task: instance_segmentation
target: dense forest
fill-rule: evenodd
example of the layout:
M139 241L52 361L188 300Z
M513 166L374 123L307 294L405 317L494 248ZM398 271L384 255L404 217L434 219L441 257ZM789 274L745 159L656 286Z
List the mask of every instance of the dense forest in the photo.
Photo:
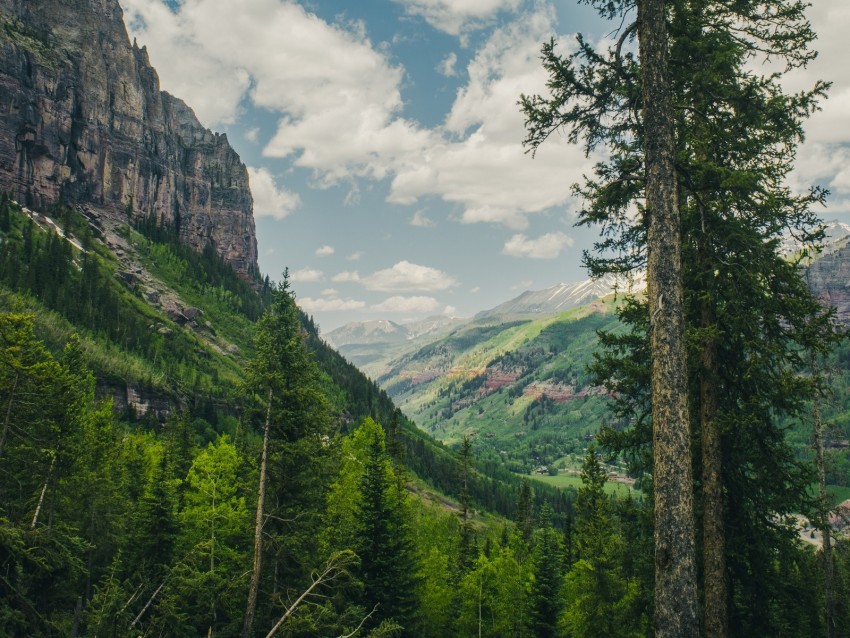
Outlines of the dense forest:
M485 476L467 444L452 453L416 431L377 388L322 343L309 319L299 312L287 283L246 285L219 265L173 267L176 261L214 260L212 253L194 254L143 224L123 230L143 255L155 256L156 268L189 298L208 296L207 315L243 316L251 340L243 338L245 370L209 353L196 331L156 314L114 274L118 267L80 215L65 206L50 211L82 250L2 198L2 328L2 518L0 627L5 635L63 636L210 635L340 635L635 636L652 634L652 522L646 500L607 494L600 450L588 450L578 493L549 492L495 466ZM781 525L776 534L750 540L760 558L757 571L734 573L734 635L825 635L819 553L799 541L795 529ZM119 375L163 394L174 407L167 415L116 408L111 397ZM848 619L850 552L844 542L835 551L837 614ZM135 355L134 366L111 364ZM169 338L167 348L150 343Z
M581 487L560 491L509 471L529 469L489 455L479 460L468 436L452 449L436 443L398 410L384 392L324 343L313 320L300 311L286 271L278 283L253 272L240 276L209 246L197 253L178 242L176 225L127 207L126 220L108 229L83 209L60 201L48 209L30 212L4 194L0 202L0 636L181 636L425 636L531 637L749 636L850 637L850 538L835 538L825 484L846 481L845 467L825 467L823 444L832 382L829 368L846 364L846 336L807 288L799 273L824 236L813 208L826 200L822 189L796 194L785 187L804 121L826 94L826 83L794 95L784 92L780 72L762 77L752 70L752 56L771 55L791 69L804 67L814 54L803 2L671 0L668 13L650 0L590 0L602 16L622 22L610 49L602 52L582 39L568 56L551 40L541 49L551 95L521 97L532 152L558 130L607 156L581 186L580 223L601 228L601 241L584 261L595 276L649 269L648 295L619 299L616 328L598 324L601 347L568 373L608 389L595 442L582 449ZM607 488L606 461L625 462L641 491L612 494ZM546 422L551 407L541 399L523 417L531 432ZM789 257L779 247L788 229L800 240L801 251ZM502 364L532 368L531 351L508 354ZM657 172L663 164L671 197L656 198ZM661 203L672 226L658 230ZM664 251L672 276L654 261Z

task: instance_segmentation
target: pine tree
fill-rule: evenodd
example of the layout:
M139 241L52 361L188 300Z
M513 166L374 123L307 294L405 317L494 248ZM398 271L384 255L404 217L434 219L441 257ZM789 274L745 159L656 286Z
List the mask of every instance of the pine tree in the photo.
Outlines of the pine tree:
M618 527L611 501L604 491L606 476L594 446L588 450L582 469L582 485L578 491L575 505L576 511L575 536L579 560L574 563L566 578L565 592L566 604L561 624L572 635L592 637L611 637L639 635L645 631L640 614L640 595L637 579L627 577L622 568L622 555L633 548L624 548L617 532Z
M564 552L562 536L552 525L552 510L548 503L543 506L540 515L540 526L534 533L534 542L531 558L532 579L529 592L529 629L535 638L554 638L559 635L558 623L564 606L563 591L564 567Z
M368 417L362 426L367 434L366 456L360 483L360 496L358 504L359 531L356 552L361 559L360 576L363 582L363 601L367 609L377 608L374 618L376 624L383 620L393 620L411 630L409 619L413 618L415 609L414 580L416 559L408 526L405 495L395 480L385 447L383 430Z
M752 69L751 56L766 55L782 61L788 69L803 66L815 55L809 47L814 36L805 17L805 4L791 0L774 3L675 0L668 3L667 24L670 35L670 74L676 135L676 189L683 233L684 314L691 347L688 357L694 432L698 432L704 585L706 632L713 637L728 633L729 601L747 599L729 591L729 586L755 592L764 585L771 547L780 546L775 514L804 508L804 471L794 460L776 423L780 415L795 416L817 385L800 378L802 351L827 349L832 339L828 321L802 283L797 265L779 253L783 233L790 232L810 251L822 235L811 207L823 201L823 191L795 195L782 184L793 164L793 149L802 137L802 123L823 96L825 85L815 81L812 89L792 96L784 93L776 75L761 76ZM650 136L637 113L643 105L638 72L645 67L622 49L633 33L625 27L616 45L605 55L584 45L571 61L562 61L547 44L543 53L556 98L551 101L525 99L531 143L539 143L558 125L584 135L589 147L605 143L612 158L596 167L596 177L578 190L588 199L581 221L604 226L599 256L586 256L592 273L627 272L642 265L649 254L646 217L629 215L630 202L639 201L648 187L639 174L648 163ZM634 330L629 334L602 339L611 348L597 367L621 398L620 415L638 416L636 430L606 437L647 468L646 455L634 446L651 441L645 418L650 381L642 363L653 356L649 343L656 309L637 302L626 304L620 315ZM629 10L625 3L608 5L609 16ZM731 545L751 546L753 553L730 550ZM749 611L760 614L765 607L753 601ZM657 491L658 468L653 468L653 489ZM585 66L578 72L573 65L579 59ZM760 550L750 543L759 538Z
M517 527L526 543L530 543L534 528L533 496L530 484L527 478L523 478L520 487L515 518Z
M307 350L298 310L285 272L273 295L272 302L258 322L255 337L256 354L247 371L246 386L262 406L263 431L254 537L254 556L242 636L247 638L251 636L262 573L265 536L274 540L275 574L283 569L285 579L306 578L314 560L319 505L324 502L324 472L322 459L327 455L324 443L329 433L329 405L320 387L318 368ZM302 591L297 583L282 583L276 578L271 587L277 596L280 585ZM287 521L299 520L298 528L288 527ZM269 510L274 511L274 518L269 519Z

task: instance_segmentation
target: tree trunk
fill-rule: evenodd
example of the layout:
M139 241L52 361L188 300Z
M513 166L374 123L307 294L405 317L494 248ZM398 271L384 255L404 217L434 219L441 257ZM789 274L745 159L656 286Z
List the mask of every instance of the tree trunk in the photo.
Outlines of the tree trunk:
M823 547L825 598L825 609L828 638L836 638L838 634L835 619L834 581L832 552L831 533L829 521L829 503L826 489L823 424L821 416L819 396L815 396L813 403L814 431L813 444L815 449L816 465L818 475L819 495L819 521L818 525L822 533ZM816 364L813 355L811 359L812 374L816 374Z
M648 217L647 253L648 257L647 272L650 320L650 346L652 365L653 475L655 524L655 631L658 638L699 636L696 582L692 483L681 269L681 240L674 165L675 143L670 91L667 70L667 43L664 0L638 0L639 46L643 100L643 120L646 149L646 205Z
M700 412L702 456L703 538L704 620L706 638L725 638L728 634L728 617L726 571L726 545L723 495L721 434L716 420L718 407L716 344L713 336L709 335L703 341L701 356L700 397ZM704 301L701 322L703 329L710 330L715 324L713 313Z
M247 603L242 632L242 638L250 638L256 609L261 570L262 554L262 534L264 519L264 509L270 428L270 419L273 396L273 391L270 387L268 394L267 411L265 423L260 468L257 509L255 525L253 563Z
M9 400L6 411L2 433L0 435L0 457L2 457L10 425L11 417L11 411L20 374L16 373L12 385L9 396Z
M56 459L56 454L54 454L52 458L48 473L44 484L40 494L31 524L31 530L36 528L45 497L52 475Z

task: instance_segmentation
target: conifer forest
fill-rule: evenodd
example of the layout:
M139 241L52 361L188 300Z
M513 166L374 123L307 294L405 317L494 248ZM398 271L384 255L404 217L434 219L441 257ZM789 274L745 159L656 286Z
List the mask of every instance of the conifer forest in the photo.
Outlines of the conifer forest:
M838 312L813 291L808 274L829 240L818 211L830 194L818 186L801 193L787 186L807 121L829 94L829 82L814 78L806 91L790 92L783 78L813 61L818 45L802 0L585 0L613 33L602 47L581 37L566 47L554 39L538 43L548 91L514 96L527 136L515 142L533 157L562 136L599 160L575 189L579 225L596 230L597 242L581 257L590 277L646 277L646 290L618 294L580 315L552 320L529 337L506 339L533 324L525 318L496 319L420 348L445 358L450 345L497 352L472 375L453 377L433 401L415 404L418 379L380 386L324 340L315 318L299 308L298 284L289 272L262 274L253 257L233 259L209 233L203 246L194 245L200 225L186 204L167 216L130 195L114 206L73 180L53 198L36 194L47 180L21 181L52 153L18 133L26 165L12 176L0 148L0 172L10 172L0 199L0 637L586 638L850 638L850 404L850 344ZM10 17L14 1L1 1L2 44L48 74L62 66L47 35ZM204 196L237 210L237 181L189 146L188 124L178 152L212 184ZM528 399L527 382L546 362L545 380L575 404L549 393ZM444 432L464 409L483 425ZM13 72L0 69L0 107L14 101L3 96ZM485 429L514 419L510 434ZM499 368L501 382L488 385L488 370ZM23 131L34 137L50 118ZM155 169L157 189L171 178ZM397 408L399 396L420 410ZM191 175L174 191L194 188Z

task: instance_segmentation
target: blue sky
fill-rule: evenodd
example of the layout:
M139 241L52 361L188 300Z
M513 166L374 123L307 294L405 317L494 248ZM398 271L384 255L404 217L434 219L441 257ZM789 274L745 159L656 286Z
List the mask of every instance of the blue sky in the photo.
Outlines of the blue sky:
M121 0L130 36L147 47L164 89L186 100L206 127L225 133L250 170L262 271L276 280L287 266L300 304L327 331L348 322L380 317L402 322L437 314L471 316L528 290L584 279L579 257L595 238L594 230L573 227L577 203L569 190L593 162L562 139L550 139L533 161L520 146L525 131L516 103L520 93L543 93L546 79L538 60L540 44L554 35L567 50L578 31L601 43L615 27L575 0L189 0ZM834 192L824 218L844 217L850 210L850 71L843 42L850 29L850 4L844 0L817 0L809 15L820 36L818 61L787 80L790 89L806 88L817 77L834 81L830 98L812 121L790 185L801 190L813 182L827 186Z

